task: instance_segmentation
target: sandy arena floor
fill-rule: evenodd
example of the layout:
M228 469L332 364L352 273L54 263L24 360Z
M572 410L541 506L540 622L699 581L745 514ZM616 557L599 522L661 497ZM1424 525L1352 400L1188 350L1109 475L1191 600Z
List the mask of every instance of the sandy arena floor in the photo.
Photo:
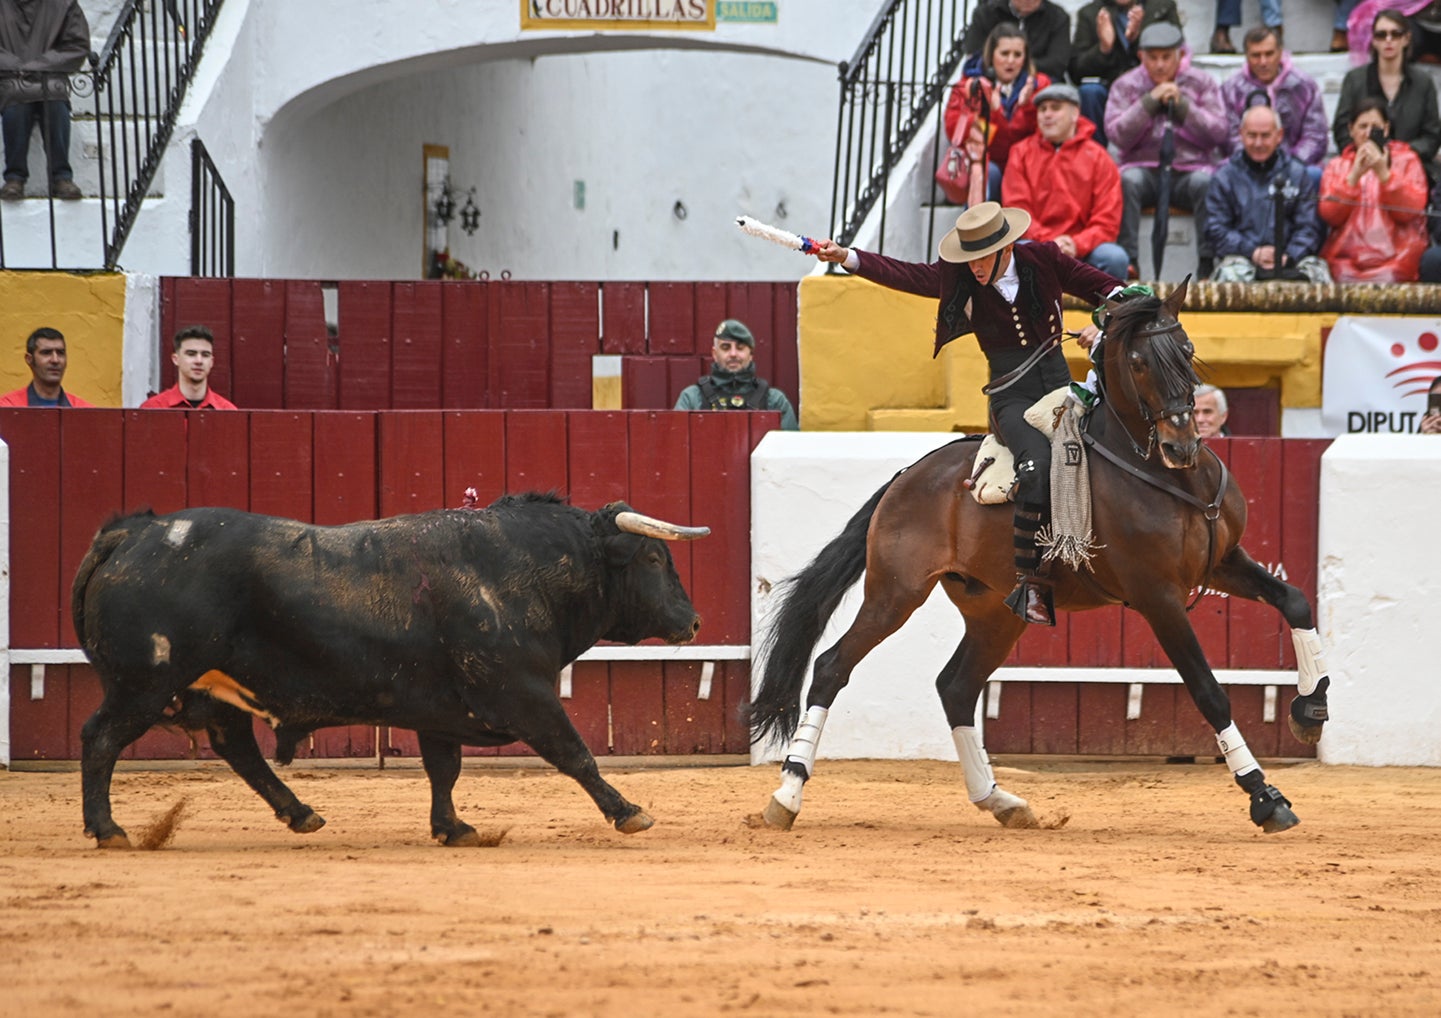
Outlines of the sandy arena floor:
M158 852L100 853L81 834L78 773L0 772L1 1015L549 1015L1059 1015L1441 1015L1441 771L1273 766L1268 775L1294 803L1303 825L1282 835L1264 836L1247 819L1246 800L1222 766L1014 760L998 776L1060 829L1008 831L970 807L955 763L822 761L796 828L787 835L744 826L777 784L774 766L602 770L658 821L651 831L629 837L613 832L576 785L546 769L467 768L456 790L459 812L480 830L510 828L498 848L445 850L428 840L426 783L420 770L291 769L286 780L330 822L316 835L292 835L224 765L116 776L115 815L134 837L179 799L189 804L172 843Z

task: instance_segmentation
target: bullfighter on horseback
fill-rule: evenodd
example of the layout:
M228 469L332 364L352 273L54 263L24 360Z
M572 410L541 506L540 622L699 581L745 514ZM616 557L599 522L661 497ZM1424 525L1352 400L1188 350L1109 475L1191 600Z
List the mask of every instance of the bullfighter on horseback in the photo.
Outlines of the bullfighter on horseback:
M889 288L939 299L934 352L957 337L974 332L987 359L990 377L987 389L992 427L1014 456L1016 477L1014 538L1017 585L1005 601L1027 623L1055 625L1049 582L1042 576L1037 534L1045 524L1050 500L1051 440L1024 420L1024 411L1048 393L1072 380L1058 341L1062 334L1062 292L1096 305L1123 292L1124 282L1065 254L1052 242L1017 244L1031 225L1028 212L986 201L965 210L939 244L939 260L929 264L907 262L838 245L830 239L820 242L815 256ZM1098 328L1088 325L1078 342L1089 348L1097 338Z

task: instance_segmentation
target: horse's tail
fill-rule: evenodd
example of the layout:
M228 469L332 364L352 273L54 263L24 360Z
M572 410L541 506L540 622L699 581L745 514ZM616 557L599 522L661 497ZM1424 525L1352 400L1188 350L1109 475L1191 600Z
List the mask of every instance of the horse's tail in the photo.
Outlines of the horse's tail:
M801 692L810 655L843 596L864 572L868 529L878 504L896 477L891 478L851 518L839 534L800 572L778 584L776 601L756 655L764 660L762 679L746 713L753 745L775 738L790 740L799 724Z

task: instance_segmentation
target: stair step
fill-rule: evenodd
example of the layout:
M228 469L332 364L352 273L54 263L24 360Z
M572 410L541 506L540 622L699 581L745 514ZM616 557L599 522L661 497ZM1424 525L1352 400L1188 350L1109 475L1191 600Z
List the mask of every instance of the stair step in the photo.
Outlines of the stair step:
M74 180L87 197L98 196L100 171L97 138L102 126L92 118L86 119L74 118L71 127L70 160ZM29 154L30 177L26 185L26 197L44 197L47 193L48 171L39 129L32 133ZM163 159L147 192L148 197L159 197L165 194L164 161ZM116 157L107 127L104 137L108 160ZM119 128L114 145L119 145ZM131 156L133 162L136 156L132 147ZM131 130L128 123L125 130Z

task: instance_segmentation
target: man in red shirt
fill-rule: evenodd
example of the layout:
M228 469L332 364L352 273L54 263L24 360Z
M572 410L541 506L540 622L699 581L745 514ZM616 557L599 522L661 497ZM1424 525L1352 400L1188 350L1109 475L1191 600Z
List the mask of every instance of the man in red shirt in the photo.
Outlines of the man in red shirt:
M64 391L62 381L67 365L67 352L65 338L58 330L42 326L27 338L25 360L32 373L32 383L0 397L0 407L90 407L94 405Z
M208 377L214 365L214 341L212 332L204 326L194 325L180 330L174 337L172 361L177 367L178 377L177 384L152 396L141 404L141 408L217 409L234 410L236 406L208 386Z

